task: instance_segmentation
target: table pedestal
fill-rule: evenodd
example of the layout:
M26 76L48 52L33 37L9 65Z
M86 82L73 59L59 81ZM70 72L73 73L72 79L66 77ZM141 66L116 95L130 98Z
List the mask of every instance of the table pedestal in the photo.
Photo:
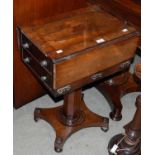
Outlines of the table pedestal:
M87 108L85 104L81 93L81 89L80 89L64 96L64 104L61 106L54 108L43 109L41 108L36 108L34 112L34 120L38 122L38 119L42 119L46 121L51 125L52 125L55 130L56 134L55 145L54 143L55 151L57 152L61 152L63 148L63 146L68 137L75 132L83 128L92 127L101 127L104 131L108 131L109 122L108 118L103 117L96 114L92 112Z
M141 153L141 96L139 95L136 100L137 111L136 112L132 121L124 127L125 129L125 134L120 134L113 137L110 141L108 147L109 155L111 155L115 154L110 151L112 147L113 149L114 144L117 144L118 146L118 147L115 152L118 154L116 155L140 155Z
M121 113L122 109L122 105L120 100L122 96L128 93L133 92L140 91L140 86L135 80L133 75L129 73L128 69L125 73L119 75L114 77L107 81L101 83L96 86L99 91L104 95L110 104L112 104L113 108L113 110L110 114L110 118L113 120L118 121L122 119L122 115Z

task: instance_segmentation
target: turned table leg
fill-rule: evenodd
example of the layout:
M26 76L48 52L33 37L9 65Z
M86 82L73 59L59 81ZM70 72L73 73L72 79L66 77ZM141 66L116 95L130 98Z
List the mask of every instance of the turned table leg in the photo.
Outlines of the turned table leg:
M113 109L111 113L110 114L110 118L113 120L118 121L122 119L122 113L121 115L122 110L121 97L126 94L132 92L140 91L140 85L136 82L134 77L133 74L129 73L128 69L127 71L124 72L116 76L112 77L112 78L97 85L96 87L106 98L108 102L112 105L112 109Z
M113 137L110 141L108 147L109 155L115 155L113 154L117 153L117 155L140 155L141 153L141 140L140 142L141 134L141 96L139 95L136 100L137 111L136 112L132 121L124 127L125 129L125 134L120 134ZM114 147L117 146L119 147L115 149ZM114 149L112 152L112 148Z
M64 104L61 106L54 108L50 108L46 109L36 108L34 112L34 120L37 121L38 119L42 119L46 121L50 124L52 125L55 130L56 134L56 137L54 145L56 153L57 152L61 152L63 148L63 146L68 137L75 132L83 128L92 127L100 127L106 131L107 129L108 131L109 122L108 118L103 117L96 114L92 112L87 108L85 104L81 93L81 89L80 89L64 96Z

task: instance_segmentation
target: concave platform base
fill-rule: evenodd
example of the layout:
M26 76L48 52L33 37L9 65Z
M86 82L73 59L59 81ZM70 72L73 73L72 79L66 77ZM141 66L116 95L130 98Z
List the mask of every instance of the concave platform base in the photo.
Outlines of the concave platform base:
M90 111L86 106L81 96L81 91L78 91L68 95L66 100L65 101L63 106L61 106L54 108L44 109L40 108L36 108L34 112L34 120L37 121L38 119L42 119L46 121L55 129L56 134L55 145L54 143L55 151L57 152L61 152L63 148L63 146L68 137L75 132L83 128L92 127L100 127L104 130L106 131L108 130L109 122L108 118L103 117L96 114ZM76 112L77 114L74 118L72 117ZM72 114L73 115L68 115L69 113L71 114L71 112L73 112ZM72 97L72 102L70 102L70 101ZM78 103L74 103L78 101ZM77 98L76 99L76 100L73 99ZM80 96L80 100L79 98ZM66 122L65 120L66 118Z
M140 85L135 81L134 76L127 71L128 72L122 73L119 75L114 77L107 81L105 81L97 85L96 88L105 96L108 101L113 107L113 111L109 114L111 119L115 121L120 121L122 118L122 113L121 115L122 110L121 97L128 93L133 92L140 91Z

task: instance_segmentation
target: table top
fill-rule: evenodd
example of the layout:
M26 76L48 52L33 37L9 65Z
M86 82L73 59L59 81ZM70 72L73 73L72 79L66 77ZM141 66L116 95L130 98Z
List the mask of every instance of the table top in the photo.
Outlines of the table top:
M112 40L123 37L127 35L136 31L135 28L122 20L119 20L115 17L102 10L97 6L91 6L89 7L73 11L64 15L61 17L49 20L48 22L42 22L41 24L27 27L21 27L21 31L46 55L48 55L52 59L56 59L61 58L66 56L98 45L99 44L104 44Z

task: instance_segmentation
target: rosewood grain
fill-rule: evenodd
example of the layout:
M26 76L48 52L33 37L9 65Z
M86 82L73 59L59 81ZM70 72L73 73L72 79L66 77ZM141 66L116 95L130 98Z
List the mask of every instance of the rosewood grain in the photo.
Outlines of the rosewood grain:
M83 78L101 71L116 65L122 62L122 60L127 60L131 59L133 55L136 48L136 43L137 45L138 38L132 38L134 39L129 39L125 41L120 42L115 44L113 44L113 47L109 46L106 46L102 48L98 47L90 52L85 53L87 54L82 54L71 59L67 61L61 62L57 64L54 65L56 73L55 72L54 83L53 85L55 89L63 86L66 84L73 83ZM81 67L82 64L82 69Z

